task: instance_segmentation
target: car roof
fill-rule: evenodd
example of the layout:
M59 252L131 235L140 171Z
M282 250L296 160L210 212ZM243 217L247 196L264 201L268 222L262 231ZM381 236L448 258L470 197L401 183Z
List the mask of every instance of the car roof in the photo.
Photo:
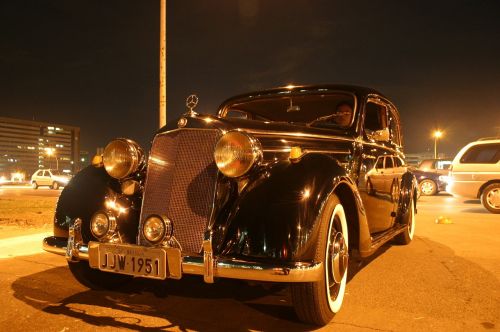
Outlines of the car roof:
M304 85L279 87L237 95L225 100L219 107L220 110L227 104L231 103L237 100L241 100L258 98L262 98L288 94L303 94L319 92L338 91L343 91L350 92L358 96L364 96L372 94L376 94L385 99L388 99L378 91L374 89L360 86L340 84L318 84L316 85Z
M500 142L500 138L481 138L477 140L471 143L471 144L474 143L474 145L481 144L495 143L499 143Z

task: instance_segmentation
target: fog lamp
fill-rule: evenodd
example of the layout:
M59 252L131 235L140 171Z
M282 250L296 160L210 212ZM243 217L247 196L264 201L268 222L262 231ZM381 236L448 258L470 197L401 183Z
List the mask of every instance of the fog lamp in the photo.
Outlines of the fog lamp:
M113 235L116 229L116 221L115 217L110 214L106 213L102 211L98 211L92 216L90 226L92 234L98 239L102 239Z
M171 221L167 218L163 218L157 215L151 215L144 221L142 230L143 232L144 238L148 241L153 244L157 244L165 240L169 240L172 234L172 225Z

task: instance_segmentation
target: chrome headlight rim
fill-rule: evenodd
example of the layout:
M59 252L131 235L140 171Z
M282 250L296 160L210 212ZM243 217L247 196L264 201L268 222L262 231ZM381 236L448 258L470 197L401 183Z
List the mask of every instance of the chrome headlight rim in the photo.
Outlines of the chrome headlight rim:
M262 147L260 141L251 135L243 131L237 130L232 130L223 134L216 144L214 151L214 159L219 170L223 174L228 177L233 178L239 178L243 177L260 164L263 158L263 154ZM235 174L232 172L228 172L217 160L217 154L221 144L223 144L225 138L226 140L229 135L238 135L242 137L246 140L250 147L250 153L252 158L250 164L241 171Z
M90 228L92 235L98 239L100 241L107 240L111 238L115 233L117 228L117 221L115 215L108 211L99 210L92 215L90 223ZM94 226L98 216L104 216L107 220L107 227L106 231L101 234L96 233L95 228Z
M170 219L165 216L161 216L157 214L151 214L145 219L142 225L141 229L142 235L146 241L148 241L151 245L155 245L157 246L169 241L171 239L173 232L173 225ZM148 223L153 219L161 220L162 230L161 234L154 239L149 238L146 234L145 229L148 225Z
M130 139L124 138L117 138L110 141L105 147L103 152L102 159L103 164L106 171L110 176L119 180L125 179L140 170L141 166L144 164L145 156L143 151L139 144L134 141ZM114 172L114 169L117 165L117 161L107 156L109 151L109 150L113 148L115 144L125 144L127 152L129 157L130 165L125 172Z

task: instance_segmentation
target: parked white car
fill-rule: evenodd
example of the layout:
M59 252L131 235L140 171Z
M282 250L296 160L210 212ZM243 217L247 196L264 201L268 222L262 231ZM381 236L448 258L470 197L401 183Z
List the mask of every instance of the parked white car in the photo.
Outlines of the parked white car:
M500 213L500 139L483 139L470 143L461 149L454 159L449 173L448 184L446 190L455 196L459 196L469 198L480 198L483 205L486 209L493 213Z
M46 169L40 169L33 174L31 178L31 183L33 188L36 189L40 186L48 186L52 189L58 189L63 186L67 184L71 178L70 176L62 173L56 170Z

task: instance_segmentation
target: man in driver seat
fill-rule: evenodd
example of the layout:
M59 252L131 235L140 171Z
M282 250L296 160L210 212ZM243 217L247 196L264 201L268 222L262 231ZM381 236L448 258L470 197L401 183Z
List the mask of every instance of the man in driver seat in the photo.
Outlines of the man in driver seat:
M335 116L333 119L335 123L343 127L346 127L350 125L352 117L353 111L353 109L351 105L347 102L341 102L337 105L336 110Z

